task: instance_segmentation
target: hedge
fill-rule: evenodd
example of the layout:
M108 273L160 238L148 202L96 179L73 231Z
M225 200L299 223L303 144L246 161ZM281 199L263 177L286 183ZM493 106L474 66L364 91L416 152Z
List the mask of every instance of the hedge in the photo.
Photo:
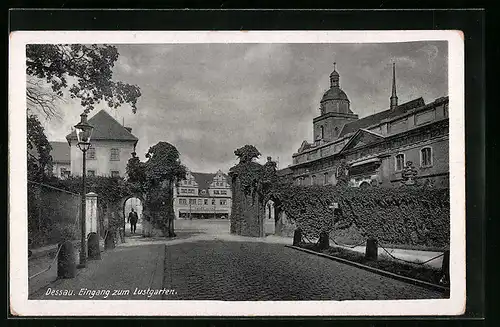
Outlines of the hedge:
M364 189L359 188L339 187L331 185L321 186L297 186L289 184L280 184L274 186L273 190L266 195L266 201L270 198L277 202L280 210L284 210L287 214L306 235L317 238L321 232L329 232L348 229L352 226L359 230L364 238L376 238L380 243L419 245L431 247L447 247L449 243L449 230L450 214L449 189L434 189L426 187L410 186L395 188L380 188L376 187ZM338 204L338 210L335 215L332 207L334 203Z

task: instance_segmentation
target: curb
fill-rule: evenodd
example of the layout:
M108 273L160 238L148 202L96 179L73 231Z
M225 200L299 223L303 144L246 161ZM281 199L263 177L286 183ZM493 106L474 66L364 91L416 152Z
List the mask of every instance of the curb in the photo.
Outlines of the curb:
M423 287L434 290L440 291L444 293L449 293L450 289L447 287L404 276L393 273L379 269L371 267L358 263L337 257L321 253L291 245L285 245L285 247L312 254L333 260L365 270L384 276L388 277L415 285Z

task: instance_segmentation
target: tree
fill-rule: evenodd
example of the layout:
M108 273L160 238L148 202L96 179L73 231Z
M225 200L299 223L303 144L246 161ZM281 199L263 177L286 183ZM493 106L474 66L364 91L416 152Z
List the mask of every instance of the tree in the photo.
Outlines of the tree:
M163 217L157 220L156 224L163 229L165 236L170 237L175 237L174 227L173 196L173 188L176 182L185 178L186 174L186 167L181 164L178 150L172 145L166 142L160 142L155 145L150 147L146 155L147 161L143 163L133 154L127 165L127 172L130 182L140 185L145 195L145 205L152 213Z
M38 181L42 181L46 177L48 173L50 174L52 166L52 158L50 154L52 148L45 134L44 129L36 115L29 115L27 118L27 157L28 179Z
M261 154L254 145L246 145L234 151L234 154L240 159L240 163L245 163L250 162L259 157Z
M27 95L28 109L36 109L44 113L48 118L57 114L57 108L54 103L58 99L63 99L64 95L63 91L67 90L71 98L79 100L86 113L92 110L96 104L104 101L112 108L117 108L127 102L135 113L137 109L137 100L141 95L139 87L118 81L114 81L112 69L119 56L117 47L109 45L90 45L74 44L68 45L46 44L29 44L26 48L27 62ZM50 90L44 87L44 82L48 85Z
M137 157L135 152L132 153L132 158L130 158L127 164L126 170L129 182L138 184L140 186L145 183L146 179L145 165L144 163L140 161L139 157Z

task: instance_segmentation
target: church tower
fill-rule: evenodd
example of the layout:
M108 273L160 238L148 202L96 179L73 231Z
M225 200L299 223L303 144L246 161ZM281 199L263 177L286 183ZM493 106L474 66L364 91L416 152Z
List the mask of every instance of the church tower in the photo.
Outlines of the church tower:
M358 119L358 115L354 114L350 109L350 102L345 92L340 87L340 76L336 69L336 63L334 63L334 69L330 76L330 89L325 92L320 103L320 116L313 119L313 141L328 142L337 139L342 127L347 123Z
M397 107L398 105L398 98L396 92L396 84L395 67L395 63L393 63L393 67L392 86L392 93L390 99L390 109L393 109Z

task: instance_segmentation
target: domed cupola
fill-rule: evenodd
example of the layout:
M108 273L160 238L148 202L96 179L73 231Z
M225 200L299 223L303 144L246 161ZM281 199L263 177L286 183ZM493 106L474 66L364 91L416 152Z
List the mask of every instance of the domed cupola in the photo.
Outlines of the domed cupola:
M340 87L340 76L336 69L336 63L334 63L334 69L330 76L330 89L325 92L322 98L321 103L321 111L323 115L330 112L341 113L353 113L350 109L350 102L347 96L344 91Z

